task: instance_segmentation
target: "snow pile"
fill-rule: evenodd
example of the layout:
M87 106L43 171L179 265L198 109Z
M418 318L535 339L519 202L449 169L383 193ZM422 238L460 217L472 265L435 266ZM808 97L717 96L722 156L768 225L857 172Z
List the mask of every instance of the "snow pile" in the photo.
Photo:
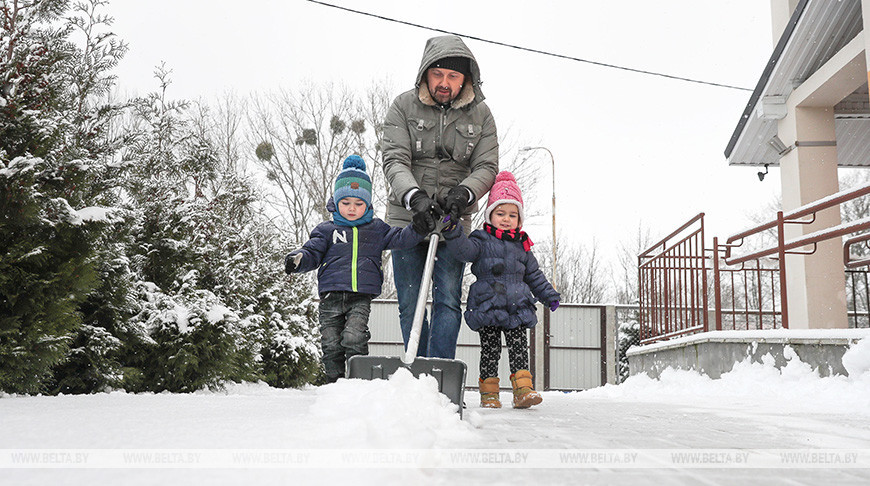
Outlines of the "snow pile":
M417 379L401 368L390 380L339 380L336 384L300 389L276 389L262 383L229 384L225 391L201 391L189 394L112 392L89 395L31 396L0 396L0 448L208 448L419 449L444 448L479 442L481 432L459 417L454 404L437 391L437 381L427 376Z
M862 339L848 350L844 355L841 362L849 374L849 376L855 378L866 377L870 369L870 339Z
M697 372L668 368L662 372L659 379L653 379L644 373L633 376L618 386L608 385L577 394L585 398L630 399L644 401L687 404L706 406L739 405L812 412L853 413L857 410L866 410L870 405L870 339L863 339L849 349L843 356L843 363L849 373L849 377L841 376L822 377L806 363L802 362L792 348L787 346L783 352L788 364L778 370L774 365L774 358L768 354L764 356L761 363L751 362L749 358L736 364L731 371L722 375L720 379L712 379Z
M335 383L317 388L315 400L309 412L311 419L320 422L323 435L341 438L343 447L361 447L423 449L445 447L476 438L471 425L461 420L456 407L445 395L439 393L437 381L430 376L425 375L417 379L408 370L401 368L387 380L340 380Z

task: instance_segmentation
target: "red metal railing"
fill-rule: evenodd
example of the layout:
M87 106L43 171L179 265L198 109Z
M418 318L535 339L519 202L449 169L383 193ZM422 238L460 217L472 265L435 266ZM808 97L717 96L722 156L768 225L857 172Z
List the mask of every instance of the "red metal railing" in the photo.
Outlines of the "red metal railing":
M710 330L708 308L712 306L716 330L788 328L788 298L785 259L786 254L813 254L818 243L870 229L870 217L843 223L788 240L784 236L785 224L809 224L815 221L818 212L870 194L870 183L828 197L786 213L779 211L775 219L731 236L722 244L714 237L712 250L704 247L704 213L699 214L638 256L640 301L640 344ZM862 321L870 325L870 285L866 271L857 268L870 266L870 232L845 239L843 253L847 279L847 296L850 327L859 327ZM732 250L743 246L745 240L772 230L776 231L775 243L740 255L732 255ZM707 288L708 270L711 274L712 289ZM866 245L856 253L851 250L859 244Z
M776 307L779 301L780 281L779 260L766 257L759 258L734 265L728 265L724 258L725 246L719 244L718 238L714 238L712 251L713 269L714 322L716 330L732 330L769 329L782 327L782 311Z
M726 263L732 265L776 254L779 262L780 301L782 328L788 328L788 295L786 281L786 265L782 264L786 254L799 254L808 255L815 252L818 243L865 230L870 228L870 217L843 223L788 240L784 237L784 228L786 224L809 224L815 221L817 212L832 208L839 208L839 205L866 195L870 194L870 183L859 187L839 192L786 213L779 211L776 219L749 229L728 238L725 245ZM731 249L742 245L746 238L758 235L773 228L777 228L777 244L741 256L731 257ZM864 241L870 237L866 235L860 235L848 240L844 246L844 266L851 268L870 264L870 260L851 260L849 249L852 244ZM811 246L812 250L798 250ZM803 219L811 216L810 220Z
M870 327L870 291L870 283L867 270L852 270L846 269L846 276L847 306L847 312L850 328L865 328Z
M854 328L863 327L870 327L870 314L865 310L870 309L870 283L866 269L862 270L857 269L870 265L870 255L867 254L870 247L870 232L845 239L843 258L846 269L847 305L847 310L850 326ZM857 247L855 253L853 253L853 247ZM863 243L863 247L857 246Z
M669 235L638 256L640 305L640 340L642 344L708 330L707 276L706 259L704 253L704 213L700 213Z

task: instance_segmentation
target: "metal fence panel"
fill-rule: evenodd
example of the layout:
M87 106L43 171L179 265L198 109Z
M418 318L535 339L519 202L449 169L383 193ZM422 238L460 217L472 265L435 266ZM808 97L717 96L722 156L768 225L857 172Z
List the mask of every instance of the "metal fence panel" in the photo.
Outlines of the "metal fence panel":
M559 307L558 311L550 315L549 364L549 389L579 390L597 387L602 384L602 334L603 306L584 306L572 304L566 304Z
M399 321L398 304L396 300L375 300L372 304L369 326L371 334L369 349L369 355L402 356L404 349ZM470 330L463 322L457 341L456 359L464 361L468 368L466 383L467 387L478 387L480 346L477 333ZM502 379L501 387L510 388L509 377L510 373L507 352L504 347L499 363L499 375ZM464 302L462 308L463 313L465 309Z
M583 390L601 386L601 354L599 350L555 349L550 349L550 366L551 370L549 386L551 390Z
M601 338L601 306L592 307L569 304L561 305L557 312L551 314L551 337L550 341L551 347L559 346L576 347L587 347L600 348Z
M372 302L369 320L369 328L371 335L370 341L373 343L402 343L401 332L398 324L399 320L398 305L396 301L376 300Z
M550 372L550 388L569 390L587 389L601 385L602 366L601 333L602 306L583 306L564 303L557 312L551 314L550 327L550 363L546 365ZM402 356L403 347L398 315L398 303L394 300L375 300L372 304L369 326L371 334L369 355ZM478 384L480 347L477 333L470 330L463 322L458 336L456 358L465 362L468 367L466 386L476 388ZM507 350L503 346L499 366L500 385L505 389L510 389L510 374ZM543 331L543 320L539 305L539 323L536 329ZM543 369L535 373L545 373Z

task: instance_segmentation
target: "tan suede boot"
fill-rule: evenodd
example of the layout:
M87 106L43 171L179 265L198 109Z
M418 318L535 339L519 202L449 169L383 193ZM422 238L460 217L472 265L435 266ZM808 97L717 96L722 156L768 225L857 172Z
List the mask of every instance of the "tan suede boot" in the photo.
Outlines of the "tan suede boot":
M519 370L510 377L513 389L513 408L528 408L542 402L542 398L540 394L534 390L531 373L527 370Z
M499 398L499 377L491 377L484 379L479 379L480 403L481 408L501 408L501 404Z

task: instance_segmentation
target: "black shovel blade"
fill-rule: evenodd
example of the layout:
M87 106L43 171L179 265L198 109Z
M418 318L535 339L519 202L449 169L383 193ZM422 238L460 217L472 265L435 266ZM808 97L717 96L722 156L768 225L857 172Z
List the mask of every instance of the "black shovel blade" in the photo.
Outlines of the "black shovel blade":
M439 392L447 396L457 406L461 417L462 414L467 365L461 360L438 358L416 358L410 366L405 364L399 357L373 356L356 355L350 358L347 363L348 368L347 377L351 379L362 379L366 380L387 379L400 368L408 369L415 377L425 374L435 377L439 387Z

